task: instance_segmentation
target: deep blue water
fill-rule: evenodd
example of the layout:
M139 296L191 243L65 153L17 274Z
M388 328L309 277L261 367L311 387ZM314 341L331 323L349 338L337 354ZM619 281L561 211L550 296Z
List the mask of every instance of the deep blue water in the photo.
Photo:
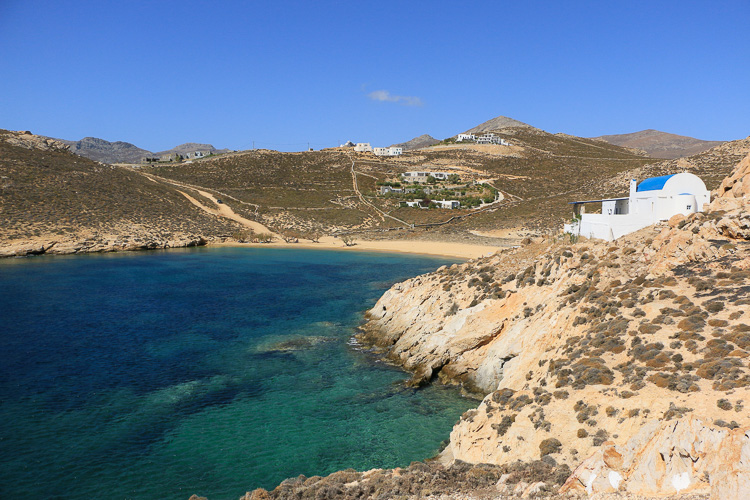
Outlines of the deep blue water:
M402 255L284 249L227 248L1 260L0 265L0 498L188 498L193 492L214 500L233 499L256 487L271 488L287 477L321 475L349 467L359 469L402 466L434 455L461 413L476 404L445 387L431 387L418 391L403 388L406 374L377 360L350 343L356 326L362 323L362 315L392 283L437 268L448 260Z

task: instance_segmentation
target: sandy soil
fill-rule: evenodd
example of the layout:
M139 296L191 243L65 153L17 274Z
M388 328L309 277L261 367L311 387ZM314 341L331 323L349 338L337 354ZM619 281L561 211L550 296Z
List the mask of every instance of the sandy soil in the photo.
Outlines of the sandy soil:
M381 240L375 241L357 240L355 246L346 247L341 240L330 236L321 237L319 244L305 241L298 243L275 242L267 244L230 242L222 243L211 243L210 246L246 246L323 249L330 250L363 251L370 251L404 253L454 257L465 259L472 259L493 254L502 247L497 246L483 245L465 243L416 240Z

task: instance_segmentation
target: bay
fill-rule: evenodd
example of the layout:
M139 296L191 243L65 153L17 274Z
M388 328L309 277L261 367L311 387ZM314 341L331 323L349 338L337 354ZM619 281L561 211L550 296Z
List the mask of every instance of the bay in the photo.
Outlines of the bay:
M201 248L155 252L7 259L0 262L0 498L187 498L194 493L216 500L233 499L257 487L271 488L287 477L321 475L349 467L361 470L401 466L433 456L462 412L476 404L446 387L433 386L417 391L402 386L407 374L358 349L351 339L365 312L392 283L435 269L451 260L395 254L254 248Z

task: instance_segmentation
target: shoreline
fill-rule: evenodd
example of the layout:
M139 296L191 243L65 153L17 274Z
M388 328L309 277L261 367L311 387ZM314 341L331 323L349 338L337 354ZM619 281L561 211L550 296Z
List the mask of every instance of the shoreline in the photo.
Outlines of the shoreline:
M245 243L234 241L217 241L199 237L173 241L156 241L136 246L123 247L106 242L98 242L94 244L87 244L74 240L62 241L51 238L38 238L33 240L17 241L0 248L0 258L25 257L41 255L72 255L81 254L127 252L147 250L164 250L172 248L205 247L289 248L343 251L390 253L446 257L470 260L491 255L512 245L492 245L440 240L406 239L358 240L351 246L344 245L340 239L330 236L324 236L318 243L308 242L287 243L279 240L269 243Z
M398 239L388 240L359 240L352 246L345 246L340 239L328 236L321 238L319 243L305 242L292 243L278 242L267 243L209 242L206 246L213 247L246 247L269 248L300 248L325 250L375 252L426 255L440 257L449 257L469 260L491 255L508 246L498 246L440 241Z

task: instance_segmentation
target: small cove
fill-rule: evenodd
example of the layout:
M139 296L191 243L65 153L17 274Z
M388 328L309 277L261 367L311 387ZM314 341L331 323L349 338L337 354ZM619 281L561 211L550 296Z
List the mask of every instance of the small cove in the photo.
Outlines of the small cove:
M286 249L202 248L156 252L0 260L0 351L0 389L1 497L88 498L106 496L126 498L187 498L194 492L214 500L233 499L256 487L271 488L287 477L322 475L341 469L403 466L435 454L460 414L477 403L459 396L457 390L436 386L417 391L404 388L401 382L409 376L349 344L363 314L392 283L432 270L452 260L407 255Z

